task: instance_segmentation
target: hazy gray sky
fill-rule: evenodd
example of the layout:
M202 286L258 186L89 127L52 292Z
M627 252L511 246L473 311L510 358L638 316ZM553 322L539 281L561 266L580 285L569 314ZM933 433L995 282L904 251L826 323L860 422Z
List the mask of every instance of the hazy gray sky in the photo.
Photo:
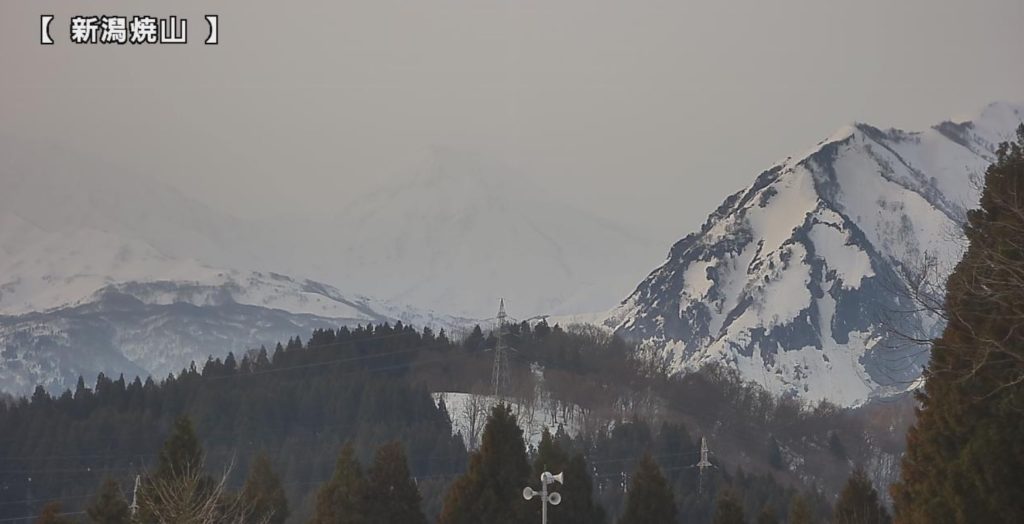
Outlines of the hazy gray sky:
M691 230L723 199L780 158L807 148L853 119L902 128L921 128L950 116L969 114L991 100L1024 100L1024 4L1021 0L699 1L514 0L132 1L53 1L3 0L0 15L0 134L56 142L116 163L129 172L147 172L232 213L249 216L264 212L319 213L383 179L425 169L433 146L470 150L514 167L527 184L543 183L580 206L631 223L648 222L668 242ZM121 47L73 46L68 41L67 19L73 14L178 15L189 17L191 43L186 46ZM221 16L221 46L204 47L206 12ZM54 13L55 47L38 45L39 15Z

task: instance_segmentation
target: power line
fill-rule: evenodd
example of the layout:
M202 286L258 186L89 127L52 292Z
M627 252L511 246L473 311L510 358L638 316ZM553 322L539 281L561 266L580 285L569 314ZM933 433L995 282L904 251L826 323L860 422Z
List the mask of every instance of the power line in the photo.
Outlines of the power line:
M0 522L15 522L23 520L33 520L37 519L43 515L31 515L29 516L16 517L6 518L0 518ZM79 511L75 512L66 512L54 514L57 516L70 516L83 515L87 512L83 511Z
M7 505L75 501L97 497L99 492L83 495L54 498L35 498L0 502L0 505ZM430 461L436 461L448 466L454 466L462 462L451 456L445 457L424 456L420 457L410 456L407 460L411 463ZM410 475L415 481L436 478L457 476L463 474L466 470L457 470L452 469L439 472ZM629 455L609 459L593 460L587 460L588 465L592 467L596 465L617 462L635 461L641 459L643 455ZM652 454L651 457L657 459L691 456L701 452L697 451L686 451L669 453ZM321 484L330 480L331 475L320 479L281 482L284 486ZM595 471L590 474L593 479L600 479L621 476L624 472L618 471L610 473L599 474ZM662 471L676 471L691 468L695 466L669 466L662 468ZM104 472L117 471L139 471L139 468L119 468L115 470L108 470ZM34 518L38 516L14 518L8 520L14 520ZM136 491L140 477L136 474ZM221 454L237 454L237 449L227 453ZM78 512L69 514L80 514L84 512Z

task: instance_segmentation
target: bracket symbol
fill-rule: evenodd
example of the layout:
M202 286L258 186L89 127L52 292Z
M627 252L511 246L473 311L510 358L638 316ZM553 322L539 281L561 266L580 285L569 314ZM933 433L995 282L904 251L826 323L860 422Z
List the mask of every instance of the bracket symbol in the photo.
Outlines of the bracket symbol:
M219 15L206 15L204 16L209 26L210 30L209 35L205 42L206 45L217 45L219 42L219 29L218 25L219 19Z
M49 28L50 24L54 18L54 15L41 15L40 20L40 45L53 45L54 42L49 33Z

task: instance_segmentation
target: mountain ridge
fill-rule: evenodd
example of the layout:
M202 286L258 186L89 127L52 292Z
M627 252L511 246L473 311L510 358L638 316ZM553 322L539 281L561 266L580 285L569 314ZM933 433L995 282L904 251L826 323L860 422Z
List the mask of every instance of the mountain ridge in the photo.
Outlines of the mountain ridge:
M669 368L678 372L719 361L738 368L742 376L778 394L793 394L810 401L827 400L843 405L857 405L874 396L905 389L916 380L927 357L898 339L897 332L933 336L940 326L938 319L926 313L896 315L915 308L899 291L900 282L925 259L932 259L951 268L962 252L959 227L978 197L978 182L1000 139L1009 139L1016 124L1024 119L1024 108L1009 104L990 104L971 122L943 123L923 132L886 131L861 123L846 126L801 155L788 158L760 174L750 186L727 197L698 230L674 244L665 263L657 268L605 319L605 325L625 337L653 347Z

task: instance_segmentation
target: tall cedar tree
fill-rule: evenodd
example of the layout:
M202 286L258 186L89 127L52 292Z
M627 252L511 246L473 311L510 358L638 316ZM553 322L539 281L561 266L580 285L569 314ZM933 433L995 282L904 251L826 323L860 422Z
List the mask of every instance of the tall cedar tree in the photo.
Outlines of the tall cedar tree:
M810 506L805 496L798 494L793 497L790 506L788 524L814 524L814 518L811 511Z
M413 524L427 524L427 520L421 507L422 499L417 487L410 474L406 456L402 444L396 441L383 445L377 450L374 461L368 472L366 494L367 520L368 524L390 524L394 523Z
M203 452L191 421L187 416L181 416L175 421L171 435L165 443L159 454L158 465L155 476L162 479L169 479L176 478L189 472L194 472L202 466L203 458Z
M886 509L882 504L877 492L863 469L857 468L848 480L840 494L834 509L833 524L887 524L892 521Z
M361 467L355 456L355 450L353 445L350 441L343 446L332 477L320 490L317 495L315 514L311 522L315 524L366 524L365 494L366 490L364 478Z
M529 503L522 498L521 492L529 482L530 467L527 460L522 432L509 405L499 404L493 408L483 433L481 447L472 454L467 472L456 480L448 491L440 517L439 524L516 524L530 520L531 513Z
M893 489L896 517L899 523L1024 522L1024 482L1019 474L1024 468L1024 369L1024 330L1020 329L1024 313L1024 124L1017 129L1017 142L1001 144L995 163L988 168L979 209L969 212L965 231L969 249L948 279L944 307L947 324L941 337L934 342L916 422L908 434L908 448L902 463L901 480Z
M192 474L199 475L203 466L204 454L190 418L183 414L175 420L170 435L159 452L157 469L151 478L147 478L143 483L140 497L144 500L151 499L145 493L154 493L155 485L162 484L174 483ZM140 507L139 521L147 522L155 521L154 510L143 503ZM203 476L195 496L202 497L204 493L213 488L213 478Z
M745 517L742 506L737 496L733 490L729 489L721 490L717 500L715 512L713 520L713 524L745 524Z
M90 521L99 524L130 524L132 520L129 505L125 499L118 483L114 480L108 478L103 483L96 497L86 511Z
M619 524L674 524L678 513L672 492L660 469L649 453L646 453L639 462L628 491L624 514L619 520Z
M534 459L532 480L537 486L541 475L545 470L554 474L564 473L565 484L554 483L549 486L549 490L559 492L562 497L561 505L549 507L549 514L552 520L562 524L600 524L606 521L605 512L593 499L593 486L584 457L580 452L570 456L551 433L545 427ZM540 508L538 503L534 509L539 521Z
M247 520L253 522L262 522L268 524L283 524L289 513L287 498L279 477L274 471L270 460L265 452L260 452L253 461L242 491L242 495L249 514Z

